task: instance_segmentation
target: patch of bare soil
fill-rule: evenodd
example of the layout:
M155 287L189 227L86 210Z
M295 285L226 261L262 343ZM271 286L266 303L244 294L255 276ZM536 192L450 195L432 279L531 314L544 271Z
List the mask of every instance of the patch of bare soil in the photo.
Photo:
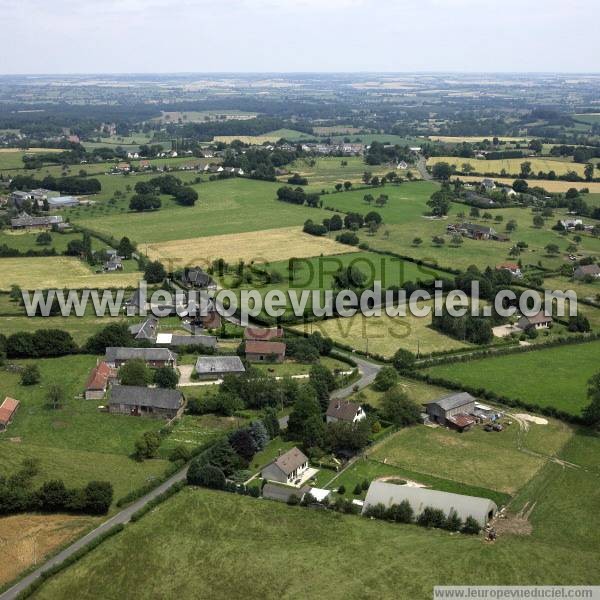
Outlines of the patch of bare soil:
M0 585L7 583L15 578L22 572L32 566L43 562L44 558L54 551L78 537L99 520L91 517L86 517L63 515L42 515L24 514L0 518Z
M514 514L504 510L499 513L490 524L490 530L495 532L496 536L507 535L530 535L533 529L529 518L536 504L526 503L524 507L518 513Z

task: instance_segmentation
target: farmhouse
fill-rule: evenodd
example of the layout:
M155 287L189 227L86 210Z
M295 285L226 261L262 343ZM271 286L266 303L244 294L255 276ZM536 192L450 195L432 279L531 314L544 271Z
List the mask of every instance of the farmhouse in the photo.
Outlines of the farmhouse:
M492 179L488 178L484 178L481 182L481 186L486 190L484 191L491 191L495 189L496 187L495 183Z
M326 412L326 422L329 423L343 422L348 423L356 423L366 418L366 414L359 404L345 400L339 399L332 399Z
M475 418L471 416L475 409L475 398L466 392L462 392L445 396L426 405L426 412L432 422L442 425L455 428L461 431L467 429L475 423Z
M442 510L447 516L454 512L463 522L469 517L474 518L482 528L493 518L497 511L497 505L489 499L422 488L388 483L381 481L375 481L369 486L363 507L363 514L371 507L381 503L387 508L393 505L398 505L404 501L408 502L417 517L427 507Z
M244 336L246 340L260 340L269 341L283 337L283 329L279 327L271 328L247 327L244 331Z
M158 368L167 366L176 367L177 355L166 348L140 348L118 347L106 347L105 360L111 367L118 368L130 360L137 359L144 360L148 366Z
M506 270L510 272L512 276L517 277L522 277L522 273L520 268L518 264L514 263L503 263L496 266L496 270Z
M600 266L595 264L589 265L581 265L575 269L573 276L576 279L584 279L588 277L596 278L600 278Z
M112 368L105 362L100 362L97 366L93 368L86 384L84 396L86 400L99 400L103 398L109 385L110 381L116 379L116 369Z
M154 317L150 317L139 323L130 326L129 331L135 340L147 340L152 341L156 339L158 326L158 320Z
M475 224L469 223L461 225L461 229L464 230L466 236L476 240L487 240L495 236L496 232L493 228L486 226Z
M50 229L58 226L64 222L62 216L31 216L24 212L17 217L11 219L11 225L12 229Z
M123 269L122 261L120 257L116 256L111 256L104 264L103 269L108 272L112 272Z
M156 345L181 346L202 346L216 349L217 345L217 338L213 336L197 334L191 335L180 335L169 333L159 333L156 338Z
M230 374L240 374L245 372L245 368L241 360L238 356L198 356L195 366L195 371L199 379L208 379L221 378L225 375Z
M524 331L532 328L539 329L545 329L549 328L553 324L553 320L551 316L547 316L541 311L535 315L529 316L523 316L519 319L517 323L517 327Z
M10 397L5 397L4 401L0 406L0 432L6 430L8 426L11 422L20 404L18 401Z
M296 447L294 447L280 456L263 468L261 472L261 477L268 481L274 481L290 485L300 485L309 471L308 458Z
M559 221L560 225L566 230L572 230L578 228L583 227L583 221L580 219L565 219Z
M185 269L182 274L181 279L182 283L187 286L199 289L216 290L216 284L210 276L199 267L193 267L195 268Z
M280 363L284 361L286 347L285 343L281 342L254 340L247 340L245 344L245 351L246 359L250 362L276 362Z
M181 415L184 407L183 395L177 390L158 388L150 388L138 386L131 386L115 385L111 389L108 405L110 413L137 416L146 416L171 419Z

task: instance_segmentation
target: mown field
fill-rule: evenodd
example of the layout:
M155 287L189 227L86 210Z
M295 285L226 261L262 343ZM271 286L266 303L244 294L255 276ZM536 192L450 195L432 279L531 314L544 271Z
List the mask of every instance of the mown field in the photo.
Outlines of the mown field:
M228 144L236 140L238 140L246 144L257 145L261 145L267 143L275 143L281 139L285 139L291 142L313 139L315 137L303 132L287 129L279 129L274 131L266 133L262 135L248 136L241 136L229 135L215 136L213 139L214 142L222 142Z
M360 314L347 318L335 318L294 326L295 330L305 333L319 331L323 335L332 339L337 343L348 345L357 350L383 356L387 358L391 357L400 347L420 355L425 355L434 351L444 351L462 348L469 348L471 345L449 337L431 328L431 314L426 317L417 317L408 313L406 317L388 317L384 310L381 316L368 317Z
M120 288L135 287L142 276L141 272L130 272L94 273L88 265L75 257L58 256L54 257L39 257L5 258L0 259L0 290L9 290L12 285L17 285L24 289L77 288Z
M183 207L164 197L162 209L149 213L113 212L109 214L96 216L85 210L73 214L72 221L92 229L118 238L126 234L141 244L262 230L301 225L309 218L319 222L330 214L322 210L293 205L276 200L276 192L281 184L237 178L200 184L194 187L200 195L195 207ZM132 178L128 182L133 186L138 179Z
M303 233L300 226L239 233L211 236L157 243L147 245L148 256L174 268L195 265L210 266L213 260L221 257L230 264L243 260L247 263L262 263L295 257L300 258L353 252L353 248L326 237L317 237Z
M456 167L459 172L462 170L462 165L468 163L473 167L475 172L484 174L489 173L501 174L503 170L509 175L518 175L521 170L521 163L530 161L532 173L536 174L540 171L547 173L551 170L555 172L557 176L564 175L571 171L575 172L583 178L585 165L568 161L546 158L529 157L509 159L492 160L446 156L428 158L427 165L432 166L439 162L445 162Z
M538 186L544 188L546 191L554 193L563 193L567 191L572 187L579 190L585 188L589 189L592 195L600 193L600 182L573 182L556 180L538 179L530 179L528 182L530 186ZM512 186L515 177L510 178L494 177L494 182L502 184ZM480 176L464 175L460 178L465 181L480 181L486 177Z
M600 371L600 341L588 343L555 347L541 350L436 366L425 369L431 375L477 388L489 390L501 395L519 399L543 407L552 407L574 415L579 415L584 407L590 403L587 397L587 383L590 377Z
M410 525L399 525L297 507L201 489L186 489L116 536L101 545L76 564L49 580L34 594L34 598L57 600L76 597L120 598L125 591L131 599L171 595L176 580L178 596L246 598L398 598L398 593L416 600L431 598L433 585L598 584L600 580L596 566L600 557L600 541L596 533L600 520L596 507L600 501L600 488L597 484L597 438L593 449L583 437L573 442L574 450L567 449L566 455L576 454L584 469L567 468L548 463L518 495L519 508L535 503L530 519L534 527L531 536L503 535L493 544L486 544L478 537L459 536L436 530L426 530ZM188 568L190 557L203 556L203 570Z
M478 143L486 140L491 141L495 137L502 142L520 142L527 143L532 137L521 137L499 136L428 136L430 140L448 143Z

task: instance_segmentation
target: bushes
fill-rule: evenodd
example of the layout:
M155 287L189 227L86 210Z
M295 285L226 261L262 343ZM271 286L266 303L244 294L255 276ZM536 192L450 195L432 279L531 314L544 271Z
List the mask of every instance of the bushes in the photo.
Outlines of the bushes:
M40 382L41 378L38 366L35 364L26 365L21 375L21 385L27 386L30 385L34 385Z
M336 241L345 244L355 246L359 244L359 239L355 232L348 231L340 234L336 237Z
M18 332L11 335L7 338L6 345L6 353L9 358L27 358L50 357L62 356L78 352L78 348L70 334L64 331L56 329L45 329L38 330L33 333L25 332Z
M197 485L214 489L224 489L225 485L225 476L222 470L219 468L210 464L202 464L197 460L192 462L188 470L187 477L187 483L190 485Z
M397 370L393 368L388 366L384 366L377 374L373 383L372 386L376 391L386 391L390 389L396 385L398 381L398 374Z

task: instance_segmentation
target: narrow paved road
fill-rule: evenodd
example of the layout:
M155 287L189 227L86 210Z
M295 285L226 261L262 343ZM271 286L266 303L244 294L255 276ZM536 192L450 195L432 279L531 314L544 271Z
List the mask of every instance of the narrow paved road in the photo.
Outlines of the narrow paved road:
M132 515L156 497L161 494L186 477L188 467L186 466L156 488L103 523L98 527L66 548L29 574L12 587L0 595L0 600L13 600L31 584L35 581L47 570L61 563L89 543L96 539L116 525L129 523Z
M417 167L418 170L422 179L428 181L433 179L432 175L427 171L426 166L426 159L420 154L418 154Z
M349 354L345 354L350 358L355 361L358 367L361 377L358 381L346 387L334 391L331 396L333 398L345 398L349 396L353 393L356 386L360 389L362 389L373 382L377 374L382 367L365 359Z

